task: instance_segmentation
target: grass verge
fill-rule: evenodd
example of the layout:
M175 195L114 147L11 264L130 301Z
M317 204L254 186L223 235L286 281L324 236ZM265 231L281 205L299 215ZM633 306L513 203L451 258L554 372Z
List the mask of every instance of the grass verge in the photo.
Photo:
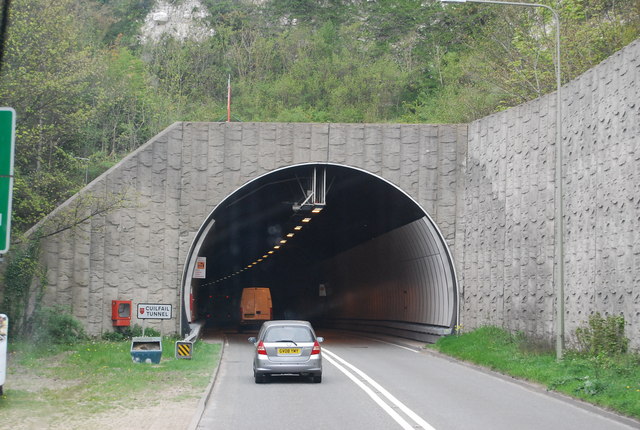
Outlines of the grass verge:
M159 364L133 363L130 353L131 342L90 341L73 345L60 345L37 348L29 344L14 343L10 347L4 394L0 399L0 415L14 423L32 421L31 428L42 422L55 428L56 422L62 423L71 418L75 421L94 417L114 410L125 411L132 408L143 409L147 407L169 404L173 405L187 400L196 405L209 383L220 356L221 345L199 341L194 344L192 360L174 359L175 339L163 339L162 359Z
M640 419L640 355L631 353L614 356L604 356L592 357L569 350L561 362L557 362L555 352L536 343L519 334L511 334L500 328L492 327L484 327L472 332L442 338L431 347L447 355L483 366L504 374L544 385L549 390L557 391L636 419Z

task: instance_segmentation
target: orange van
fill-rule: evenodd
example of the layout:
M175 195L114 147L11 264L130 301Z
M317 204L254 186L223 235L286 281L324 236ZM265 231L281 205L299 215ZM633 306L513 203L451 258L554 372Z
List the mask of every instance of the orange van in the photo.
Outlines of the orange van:
M240 323L241 327L249 325L258 325L273 318L273 310L270 289L265 287L249 287L243 289L240 304Z

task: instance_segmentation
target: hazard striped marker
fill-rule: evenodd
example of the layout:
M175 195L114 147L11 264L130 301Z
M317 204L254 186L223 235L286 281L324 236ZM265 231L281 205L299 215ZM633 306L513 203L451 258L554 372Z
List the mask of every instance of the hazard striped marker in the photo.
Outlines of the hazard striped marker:
M176 359L191 359L193 350L193 342L183 341L176 341Z

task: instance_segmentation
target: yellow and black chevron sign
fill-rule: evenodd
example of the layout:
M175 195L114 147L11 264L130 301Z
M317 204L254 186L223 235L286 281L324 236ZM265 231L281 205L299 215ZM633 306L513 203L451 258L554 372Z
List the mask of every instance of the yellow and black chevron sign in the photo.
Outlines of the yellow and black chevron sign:
M183 341L176 341L176 359L191 359L193 350L193 342Z

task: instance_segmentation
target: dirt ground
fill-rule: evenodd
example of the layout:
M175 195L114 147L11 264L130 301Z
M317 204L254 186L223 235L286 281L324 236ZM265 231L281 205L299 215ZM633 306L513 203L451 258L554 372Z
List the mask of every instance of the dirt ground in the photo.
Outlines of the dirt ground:
M0 400L0 429L25 430L63 430L80 429L121 430L125 429L154 430L164 429L179 430L189 430L196 422L202 399L208 388L185 386L163 389L162 394L147 392L140 396L138 403L129 401L124 405L110 405L107 410L99 412L87 410L93 399L86 399L73 410L56 410L54 406L47 404L46 395L48 389L73 387L74 381L64 381L41 376L33 369L13 365L8 372L4 387L5 395ZM33 408L29 407L30 402L34 404Z
M196 411L198 400L177 402L173 401L161 401L155 406L113 409L107 412L92 415L88 417L77 417L61 416L54 414L44 417L34 416L23 418L18 422L12 420L10 415L0 417L0 423L5 422L10 427L1 427L16 430L34 430L49 429L53 430L70 429L106 429L110 430L135 429L147 430L170 429L188 429Z

